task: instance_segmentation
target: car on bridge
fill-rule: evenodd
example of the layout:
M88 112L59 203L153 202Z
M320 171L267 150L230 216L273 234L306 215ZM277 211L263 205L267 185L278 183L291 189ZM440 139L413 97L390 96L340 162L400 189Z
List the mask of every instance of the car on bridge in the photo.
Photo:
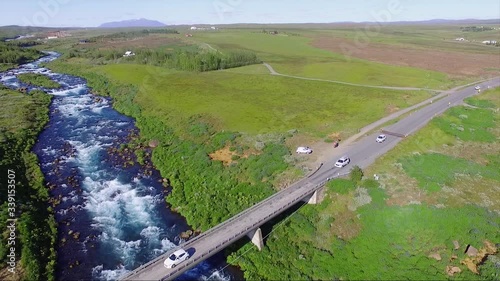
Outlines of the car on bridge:
M313 152L311 148L306 146L307 147L298 147L296 151L296 153L301 154L311 154Z
M385 141L387 137L386 135L382 134L380 135L376 138L376 142L379 143L381 143Z
M190 256L188 252L187 252L183 249L179 249L170 255L164 262L164 266L167 268L173 268L182 262L188 259L189 259Z
M341 157L337 162L336 162L334 166L337 167L341 168L345 166L350 163L350 158L346 156Z

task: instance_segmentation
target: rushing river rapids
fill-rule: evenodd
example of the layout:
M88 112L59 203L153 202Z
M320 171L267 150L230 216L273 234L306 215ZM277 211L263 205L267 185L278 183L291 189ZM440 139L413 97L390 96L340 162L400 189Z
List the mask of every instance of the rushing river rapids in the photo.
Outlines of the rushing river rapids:
M110 100L93 95L82 78L53 72L38 65L58 58L58 53L50 53L37 61L0 74L1 83L13 89L25 88L29 91L35 88L20 82L15 75L22 73L43 73L62 85L60 90L41 89L54 96L50 109L50 121L40 136L33 150L38 156L52 198L57 204L55 208L59 234L57 280L95 279L102 280L113 280L128 271L158 256L181 242L178 234L189 229L184 219L168 209L164 199L164 191L159 173L155 170L150 170L151 175L146 175L145 168L138 165L123 167L123 163L113 160L110 150L128 141L128 137L136 132L133 119L120 114L112 108ZM230 273L216 270L225 266L224 258L219 255L199 265L179 278L185 280L230 279Z

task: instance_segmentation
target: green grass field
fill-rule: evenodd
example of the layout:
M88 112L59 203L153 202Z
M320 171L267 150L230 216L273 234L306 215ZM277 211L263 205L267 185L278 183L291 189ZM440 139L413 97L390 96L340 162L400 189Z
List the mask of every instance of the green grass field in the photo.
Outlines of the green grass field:
M16 92L9 90L0 89L0 104L2 104L2 110L0 114L0 128L5 132L10 132L21 131L29 128L30 122L26 118L26 109L31 103L30 99L26 98L26 94Z
M252 134L283 132L293 129L318 137L323 137L332 132L342 132L349 136L365 125L386 115L391 107L403 108L429 97L429 93L422 91L409 92L371 89L360 87L343 86L326 82L308 81L263 74L261 66L250 66L229 70L194 74L185 72L176 72L155 67L138 65L109 65L111 66L96 67L95 70L123 83L132 83L141 89L135 101L142 107L148 109L147 113L167 121L180 117L186 118L198 114L204 115L224 129Z
M194 38L199 42L205 42L220 50L233 49L246 49L257 53L262 60L271 64L280 73L292 75L333 80L371 85L421 87L426 88L445 88L457 82L447 79L447 75L437 72L414 68L394 66L352 58L348 61L343 55L316 48L310 45L312 39L309 33L293 36L274 36L256 31L240 30L236 31L232 30L218 33L198 33Z

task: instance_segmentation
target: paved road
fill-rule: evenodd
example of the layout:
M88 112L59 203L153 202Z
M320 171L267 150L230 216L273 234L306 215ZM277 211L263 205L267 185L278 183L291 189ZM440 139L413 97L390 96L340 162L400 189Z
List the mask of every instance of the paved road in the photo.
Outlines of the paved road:
M163 261L173 251L170 251L122 278L128 280L152 280L173 279L202 261L244 236L250 231L276 216L286 209L300 201L319 188L329 179L347 174L353 165L357 165L363 168L371 164L381 155L393 148L402 138L389 136L385 142L379 144L374 141L378 133L373 133L337 150L337 155L326 161L316 173L293 184L286 189L271 196L223 223L203 233L197 237L181 245L185 249L192 254L191 258L173 269L168 269L163 266ZM435 116L445 111L450 107L461 104L464 98L478 93L472 87L468 87L448 93L440 99L418 110L396 123L383 129L404 135L411 134L426 124ZM333 163L344 153L351 157L351 162L346 168L334 168ZM479 83L483 89L500 86L500 77Z

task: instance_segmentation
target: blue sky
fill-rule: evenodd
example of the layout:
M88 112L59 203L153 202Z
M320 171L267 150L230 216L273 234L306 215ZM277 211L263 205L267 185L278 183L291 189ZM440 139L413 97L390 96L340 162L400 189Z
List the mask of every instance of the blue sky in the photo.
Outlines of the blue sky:
M494 0L1 0L2 15L0 19L0 25L22 25L84 27L93 27L105 22L142 18L157 20L167 24L194 24L198 23L217 24L240 23L283 23L361 21L409 21L435 19L466 19L470 18L481 19L487 19L500 18L500 0Z

